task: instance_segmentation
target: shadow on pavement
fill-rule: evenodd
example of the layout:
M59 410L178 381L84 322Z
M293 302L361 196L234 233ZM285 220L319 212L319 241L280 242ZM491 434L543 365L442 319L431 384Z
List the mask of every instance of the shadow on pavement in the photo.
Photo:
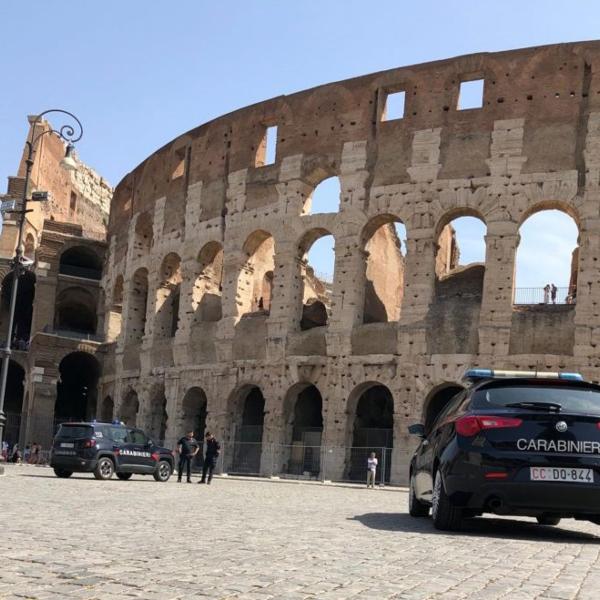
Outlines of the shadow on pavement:
M427 518L414 518L406 513L366 513L348 519L358 521L363 525L372 529L446 535L473 536L481 536L507 539L551 541L561 543L600 543L600 526L598 530L598 535L579 531L566 529L569 520L561 521L561 526L553 527L540 525L533 521L526 521L488 517L466 519L463 523L462 530L455 532L445 532L434 529L431 519Z
M122 484L137 482L157 483L151 475L147 477L140 476L132 478L128 480L120 480L116 477L106 480L96 480L93 476L84 474L78 475L73 475L68 478L59 478L50 473L46 474L36 474L20 473L15 475L19 477L36 478L42 478L47 479L68 481L69 480L80 480L99 481L103 483L110 482Z

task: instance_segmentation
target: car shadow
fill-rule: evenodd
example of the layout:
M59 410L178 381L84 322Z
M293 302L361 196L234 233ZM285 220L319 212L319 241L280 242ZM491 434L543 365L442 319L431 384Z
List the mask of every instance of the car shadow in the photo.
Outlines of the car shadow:
M37 478L64 480L79 480L100 481L103 483L110 482L123 484L135 482L157 483L151 476L147 477L138 476L137 479L135 476L128 480L120 480L116 477L106 480L96 480L93 476L79 475L80 476L73 475L68 478L58 478L51 474L46 475L42 474L31 474L24 473L16 475L20 477Z
M537 522L503 518L496 518L492 516L468 519L464 519L462 527L459 531L447 532L436 530L430 518L415 518L406 513L366 513L347 519L357 521L368 528L380 530L409 532L439 535L481 536L507 539L535 541L537 540L564 543L600 543L600 527L597 535L566 528L567 520L562 521L560 525L555 527L539 525Z

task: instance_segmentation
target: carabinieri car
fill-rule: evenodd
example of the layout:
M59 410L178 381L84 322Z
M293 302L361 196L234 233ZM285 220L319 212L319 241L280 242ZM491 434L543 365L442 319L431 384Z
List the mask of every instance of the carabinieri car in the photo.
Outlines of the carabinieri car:
M429 432L420 424L409 426L409 432L422 438L410 465L409 514L415 517L426 517L431 509L434 527L444 530L460 529L462 519L488 513L536 517L540 524L555 525L564 517L600 523L600 386L586 381L578 373L545 373L470 369L464 375L466 388L453 397L437 417Z

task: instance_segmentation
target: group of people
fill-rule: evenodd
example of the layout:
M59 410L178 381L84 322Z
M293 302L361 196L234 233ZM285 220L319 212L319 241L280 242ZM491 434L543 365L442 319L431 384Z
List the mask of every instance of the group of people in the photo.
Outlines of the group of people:
M190 431L177 442L177 450L179 454L178 475L177 481L181 483L184 470L186 471L187 479L187 483L192 483L191 476L192 462L196 456L202 449L202 442L199 442L195 439L193 431ZM212 480L214 471L220 451L220 444L212 433L208 432L205 434L206 446L203 463L202 474L199 484L210 484Z
M18 464L22 463L29 464L43 464L44 461L42 451L42 446L36 442L26 445L24 451L21 451L17 442L11 445L6 441L2 441L2 456L4 461Z
M548 303L556 304L558 290L557 286L553 283L549 283L544 286L543 290L544 294L543 301L544 304L550 304ZM572 286L568 294L565 299L565 304L575 304L577 291L575 286Z

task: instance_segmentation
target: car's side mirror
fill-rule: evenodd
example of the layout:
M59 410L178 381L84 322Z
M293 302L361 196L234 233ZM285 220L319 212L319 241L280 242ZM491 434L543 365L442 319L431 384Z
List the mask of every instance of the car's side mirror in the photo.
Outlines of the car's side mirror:
M409 434L418 436L422 438L426 437L425 436L425 429L423 424L419 423L408 426L408 430Z
M150 439L148 439L146 443L146 446L149 447L153 445L153 441Z

